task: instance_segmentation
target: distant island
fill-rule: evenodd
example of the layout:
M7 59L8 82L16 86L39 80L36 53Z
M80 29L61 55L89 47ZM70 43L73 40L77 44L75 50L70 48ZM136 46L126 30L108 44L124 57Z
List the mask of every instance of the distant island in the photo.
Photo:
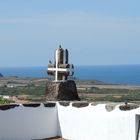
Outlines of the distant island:
M5 77L1 74L0 72L0 77Z

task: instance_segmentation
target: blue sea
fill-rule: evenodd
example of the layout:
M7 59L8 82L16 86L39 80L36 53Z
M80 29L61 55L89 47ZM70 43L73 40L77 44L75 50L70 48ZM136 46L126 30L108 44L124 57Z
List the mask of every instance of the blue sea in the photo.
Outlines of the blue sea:
M74 77L75 77L81 80L97 80L102 81L107 83L116 84L136 85L140 85L140 65L100 65L98 66L75 66L75 72ZM5 77L8 76L28 77L48 77L46 70L47 70L47 67L15 67L13 68L0 68L0 73L2 73Z

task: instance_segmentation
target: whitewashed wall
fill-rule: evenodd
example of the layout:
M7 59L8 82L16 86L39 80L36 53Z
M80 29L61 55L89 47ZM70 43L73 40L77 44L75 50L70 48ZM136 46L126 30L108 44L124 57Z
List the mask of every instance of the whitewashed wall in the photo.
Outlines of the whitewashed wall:
M38 139L51 137L58 136L59 134L57 110L57 107L44 107L43 103L40 107L23 107L22 105L18 107L12 108L14 109L4 110L5 111L0 110L0 140L25 140Z
M71 105L66 107L62 106L57 103L55 107L46 107L42 104L38 107L26 107L22 106L16 107L12 109L2 111L0 109L0 140L23 140L40 139L58 136L62 136L64 138L71 140L136 140L136 138L138 127L138 123L140 119L140 108L135 109L128 111L121 111L117 105L113 111L109 112L105 109L105 104L101 104L94 106L88 105L90 106L80 108L72 107Z
M135 119L136 113L139 114L140 112L140 108L129 111L120 111L120 110L117 105L117 108L110 112L107 112L104 104L95 106L90 106L82 108L76 108L71 106L65 107L58 105L58 110L59 120L61 128L62 136L67 139L74 140L127 140L136 140L136 126Z

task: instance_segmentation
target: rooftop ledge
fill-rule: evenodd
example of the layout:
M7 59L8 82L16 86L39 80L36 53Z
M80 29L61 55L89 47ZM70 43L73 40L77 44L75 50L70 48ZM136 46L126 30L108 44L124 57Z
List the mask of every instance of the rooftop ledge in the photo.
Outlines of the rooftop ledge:
M122 111L127 111L135 109L139 107L139 105L132 103L126 103L128 104L124 103L99 103L95 102L89 103L85 101L59 101L58 102L54 101L47 101L49 102L41 103L32 103L16 104L8 104L0 105L0 110L7 110L15 108L21 106L31 108L36 108L41 106L42 103L44 107L54 107L58 104L57 103L61 106L67 107L71 105L72 107L79 108L88 107L89 105L91 106L95 106L101 104L105 104L105 109L109 112L114 110L116 106L119 106L119 109Z

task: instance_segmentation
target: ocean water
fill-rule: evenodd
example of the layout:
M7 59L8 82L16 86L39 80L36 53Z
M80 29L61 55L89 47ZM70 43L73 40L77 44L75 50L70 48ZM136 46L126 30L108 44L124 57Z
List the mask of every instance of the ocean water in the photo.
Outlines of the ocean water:
M140 85L140 65L111 65L107 66L89 66L83 67L85 66L80 66L75 73L76 77L79 77L81 79L87 79L91 80L93 79L102 81L107 83L118 84L136 85Z
M104 65L100 66L75 66L75 72L74 76L79 79L84 80L99 80L107 83L118 84L136 85L140 85L140 65ZM47 70L47 67L16 67L14 68L0 68L0 73L1 73L5 76L10 76L27 77L48 77L46 70Z

